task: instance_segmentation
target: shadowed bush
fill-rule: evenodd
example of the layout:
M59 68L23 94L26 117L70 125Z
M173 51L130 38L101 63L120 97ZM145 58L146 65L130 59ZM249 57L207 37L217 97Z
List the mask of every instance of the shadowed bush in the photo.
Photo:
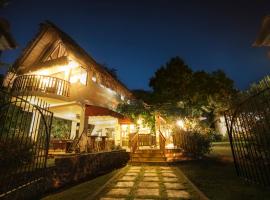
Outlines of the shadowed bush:
M0 140L0 172L3 172L7 170L13 170L22 166L30 163L33 161L34 155L33 148L34 150L34 143L30 138L22 137L16 135L13 137L8 137L4 140Z

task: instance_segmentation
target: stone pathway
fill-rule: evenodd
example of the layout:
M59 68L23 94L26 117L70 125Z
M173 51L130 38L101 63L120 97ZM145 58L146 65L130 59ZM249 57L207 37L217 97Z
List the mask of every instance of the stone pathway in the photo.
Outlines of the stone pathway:
M198 199L194 191L181 175L176 169L175 167L161 166L129 166L122 171L118 177L106 186L106 188L102 191L97 199L104 200L145 200L168 199Z

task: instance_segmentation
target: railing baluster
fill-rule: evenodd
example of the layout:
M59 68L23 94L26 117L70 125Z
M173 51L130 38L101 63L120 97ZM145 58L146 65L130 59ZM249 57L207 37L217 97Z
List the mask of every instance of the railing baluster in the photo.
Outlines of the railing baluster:
M55 77L36 75L23 75L19 76L15 79L12 87L12 91L24 93L25 92L45 92L51 94L60 95L62 96L69 97L70 89L70 84L68 81L64 80Z

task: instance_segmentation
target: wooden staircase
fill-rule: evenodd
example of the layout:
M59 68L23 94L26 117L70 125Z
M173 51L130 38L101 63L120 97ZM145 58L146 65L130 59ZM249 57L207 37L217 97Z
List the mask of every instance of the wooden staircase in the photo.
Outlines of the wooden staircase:
M137 150L133 153L131 155L131 162L134 163L147 163L156 162L154 163L166 162L166 158L164 152L162 150L158 149L144 149L140 150Z
M131 140L131 144L130 161L132 163L163 163L167 161L167 159L165 155L165 138L161 132L159 132L159 148L150 148L150 147L147 149L139 149L139 144L141 144L140 139L140 138L137 133Z

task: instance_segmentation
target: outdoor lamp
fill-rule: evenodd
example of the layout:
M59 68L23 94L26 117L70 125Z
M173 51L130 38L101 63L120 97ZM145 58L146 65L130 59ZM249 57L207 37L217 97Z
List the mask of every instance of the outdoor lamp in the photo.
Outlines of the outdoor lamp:
M178 119L176 123L177 125L177 126L183 129L184 127L184 121L180 119L179 120Z

